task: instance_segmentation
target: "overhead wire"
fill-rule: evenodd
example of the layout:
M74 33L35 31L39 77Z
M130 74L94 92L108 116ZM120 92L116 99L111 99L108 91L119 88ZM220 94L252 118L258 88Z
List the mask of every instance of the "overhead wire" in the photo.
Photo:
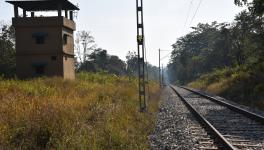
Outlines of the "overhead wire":
M203 0L200 0L196 10L193 16L189 25L190 27L193 21L196 16L199 9Z
M144 55L146 62L146 72L147 82L149 81L149 77L148 73L149 73L148 67L147 54L145 38L146 36L144 32L144 38L143 36L144 40L144 51L145 55ZM191 0L190 2L188 11L184 26L184 30L186 27L187 23L190 16L191 10L191 6L192 8L193 2L195 0ZM201 5L203 0L200 0L195 12L190 22L189 26L191 26L192 23L197 14L199 9ZM160 59L162 60L168 57L171 53L170 53L165 56ZM149 87L147 84L148 91L149 93Z
M171 55L171 51L170 53L161 58L160 60L162 60L170 56Z
M187 16L185 21L183 30L185 30L188 20L190 16L191 10L191 6L192 8L193 2L195 0L191 0L189 6L188 13L187 11ZM192 23L197 14L200 7L203 1L204 0L200 0L198 5L192 18L189 25L190 27ZM170 53L166 55L159 60L162 60L166 58L170 55L172 54Z
M190 16L191 10L192 5L194 0L191 0L189 5L189 9L188 10L186 19L184 24L184 28L183 29L185 30L188 20Z

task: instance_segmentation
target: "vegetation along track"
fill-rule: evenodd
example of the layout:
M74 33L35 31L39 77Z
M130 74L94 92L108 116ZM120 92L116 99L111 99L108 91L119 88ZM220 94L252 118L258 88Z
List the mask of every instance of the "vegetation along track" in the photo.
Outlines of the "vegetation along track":
M198 119L201 124L205 127L209 134L213 136L216 142L218 140L218 144L221 149L231 149L254 150L264 150L264 117L261 116L227 103L216 99L206 94L183 87L171 86L171 88L175 91L188 107L195 115Z

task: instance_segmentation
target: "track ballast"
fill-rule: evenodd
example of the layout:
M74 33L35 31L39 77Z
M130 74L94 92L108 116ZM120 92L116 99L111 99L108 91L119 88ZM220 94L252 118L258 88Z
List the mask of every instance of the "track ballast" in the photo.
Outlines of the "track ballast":
M218 140L218 144L221 149L231 149L254 150L264 150L264 123L263 125L264 118L258 115L247 111L240 108L218 100L211 97L203 93L198 92L191 89L180 87L175 86L171 86L171 87L185 103L188 107L195 114L199 121L204 127L208 132L208 134L212 135L217 142Z

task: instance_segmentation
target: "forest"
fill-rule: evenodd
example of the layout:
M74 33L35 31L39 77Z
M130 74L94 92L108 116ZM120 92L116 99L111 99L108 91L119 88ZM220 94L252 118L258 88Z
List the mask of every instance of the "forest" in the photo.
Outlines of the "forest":
M213 22L209 24L207 23L199 23L196 27L192 27L193 31L190 33L178 39L177 42L172 45L173 49L171 56L171 60L168 66L169 77L170 82L185 85L187 85L214 93L236 101L241 103L259 107L263 109L264 89L264 20L263 11L264 13L263 1L256 0L252 2L242 1L235 1L237 5L245 5L249 8L236 15L234 21L230 23L223 23Z

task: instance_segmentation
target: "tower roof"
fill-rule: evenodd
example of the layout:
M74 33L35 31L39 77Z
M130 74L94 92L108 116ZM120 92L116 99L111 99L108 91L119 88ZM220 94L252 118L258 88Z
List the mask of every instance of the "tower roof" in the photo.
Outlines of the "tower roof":
M64 10L79 10L79 8L67 0L10 0L5 2L12 4L28 11L53 11L58 10L59 5L61 5L61 9Z

